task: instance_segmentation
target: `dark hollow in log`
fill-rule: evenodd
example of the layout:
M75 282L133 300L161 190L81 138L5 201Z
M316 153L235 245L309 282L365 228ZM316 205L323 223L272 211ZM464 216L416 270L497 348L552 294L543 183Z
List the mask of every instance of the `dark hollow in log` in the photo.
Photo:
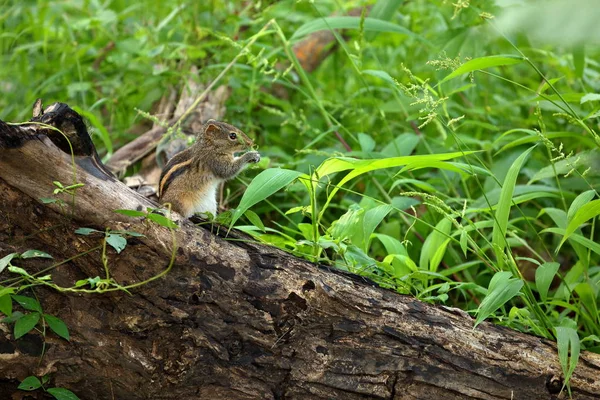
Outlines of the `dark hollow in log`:
M122 284L136 283L162 272L168 265L175 240L175 265L166 276L126 293L119 291L101 294L62 293L42 286L34 290L46 312L63 318L72 333L70 343L48 332L41 364L42 336L36 330L15 341L10 327L0 323L0 399L21 399L16 387L25 376L51 374L50 386L66 387L83 399L543 399L557 398L563 381L554 343L484 322L474 331L472 319L461 311L423 303L377 287L360 277L318 266L263 245L226 239L179 219L180 228L174 231L143 220L114 213L115 209L140 209L157 206L105 173L84 145L74 158L76 173L74 178L71 155L46 136L48 128L33 124L16 126L0 123L0 257L19 250L36 249L48 252L58 261L76 257L51 271L53 282L66 288L77 280L104 275L100 250L82 254L100 244L101 237L75 235L77 227L136 231L146 236L132 239L120 254L107 250L109 268L113 278ZM574 399L600 398L600 356L584 352L571 380ZM85 183L76 192L74 209L69 196L61 195L65 205L43 204L38 199L51 196L52 181ZM61 127L64 132L82 132L68 106L54 106L55 115L45 117L45 123ZM33 274L54 262L21 260L14 263ZM12 277L4 271L2 279Z

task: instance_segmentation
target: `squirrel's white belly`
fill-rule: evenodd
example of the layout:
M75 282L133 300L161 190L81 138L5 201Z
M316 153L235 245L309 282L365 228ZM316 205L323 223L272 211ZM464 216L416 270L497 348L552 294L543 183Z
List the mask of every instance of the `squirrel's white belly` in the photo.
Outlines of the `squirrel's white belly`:
M215 216L217 215L217 202L216 195L217 189L220 183L219 181L215 181L210 183L206 189L201 191L197 193L192 212L195 213L204 213L208 212Z

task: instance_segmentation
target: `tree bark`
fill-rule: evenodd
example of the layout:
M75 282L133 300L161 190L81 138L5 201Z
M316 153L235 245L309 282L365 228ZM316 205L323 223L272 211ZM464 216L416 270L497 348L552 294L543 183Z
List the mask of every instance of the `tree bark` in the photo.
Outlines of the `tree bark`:
M126 293L122 291L87 294L58 291L41 285L33 288L45 311L64 320L72 334L69 342L47 332L44 355L39 362L44 337L36 330L15 341L10 326L0 323L0 399L19 399L18 383L27 376L51 374L50 386L66 387L83 399L543 399L559 398L563 379L554 343L485 322L473 330L473 320L460 310L426 304L378 287L361 277L316 265L263 245L223 238L224 230L204 229L180 218L175 232L145 220L114 213L115 209L143 210L157 205L123 185L99 166L85 139L72 139L84 144L74 149L73 160L60 135L39 124L8 125L0 121L0 256L35 248L52 254L56 261L14 261L31 274L59 261L68 260L50 271L53 283L70 288L76 280L105 275L100 249L85 253L102 243L102 236L80 236L73 231L80 227L136 231L145 236L128 239L128 246L119 254L109 248L107 254L111 276L122 285L140 282L166 270L174 253L174 267L163 277ZM584 352L570 382L574 399L600 398L600 355ZM53 105L35 120L58 127L71 138L87 133L78 115L64 105ZM54 181L85 184L76 191L74 208L71 196L59 194L65 204L41 204L40 197L51 197ZM3 280L15 276L4 271Z

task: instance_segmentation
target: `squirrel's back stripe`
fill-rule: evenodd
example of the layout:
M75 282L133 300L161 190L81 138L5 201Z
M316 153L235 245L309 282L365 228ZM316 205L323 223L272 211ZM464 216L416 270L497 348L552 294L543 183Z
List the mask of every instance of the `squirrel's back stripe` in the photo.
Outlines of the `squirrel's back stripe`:
M193 160L191 158L181 157L177 157L182 154L180 153L176 155L168 162L163 171L165 172L161 178L159 184L159 198L164 194L168 187L175 179L186 171L189 167ZM184 158L183 162L179 160L180 158Z

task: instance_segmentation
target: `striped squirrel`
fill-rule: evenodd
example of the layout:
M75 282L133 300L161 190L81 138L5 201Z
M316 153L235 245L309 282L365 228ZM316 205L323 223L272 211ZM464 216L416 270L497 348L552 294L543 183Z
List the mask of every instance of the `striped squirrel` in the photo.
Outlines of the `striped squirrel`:
M210 212L214 216L217 212L217 203L216 194L219 184L234 177L249 163L256 163L260 161L260 154L255 151L249 151L238 157L234 154L251 148L254 142L240 130L229 124L211 119L209 119L197 135L197 141L188 148L178 153L169 160L162 172L159 183L159 200L161 204L170 203L173 210L187 218L196 213Z

